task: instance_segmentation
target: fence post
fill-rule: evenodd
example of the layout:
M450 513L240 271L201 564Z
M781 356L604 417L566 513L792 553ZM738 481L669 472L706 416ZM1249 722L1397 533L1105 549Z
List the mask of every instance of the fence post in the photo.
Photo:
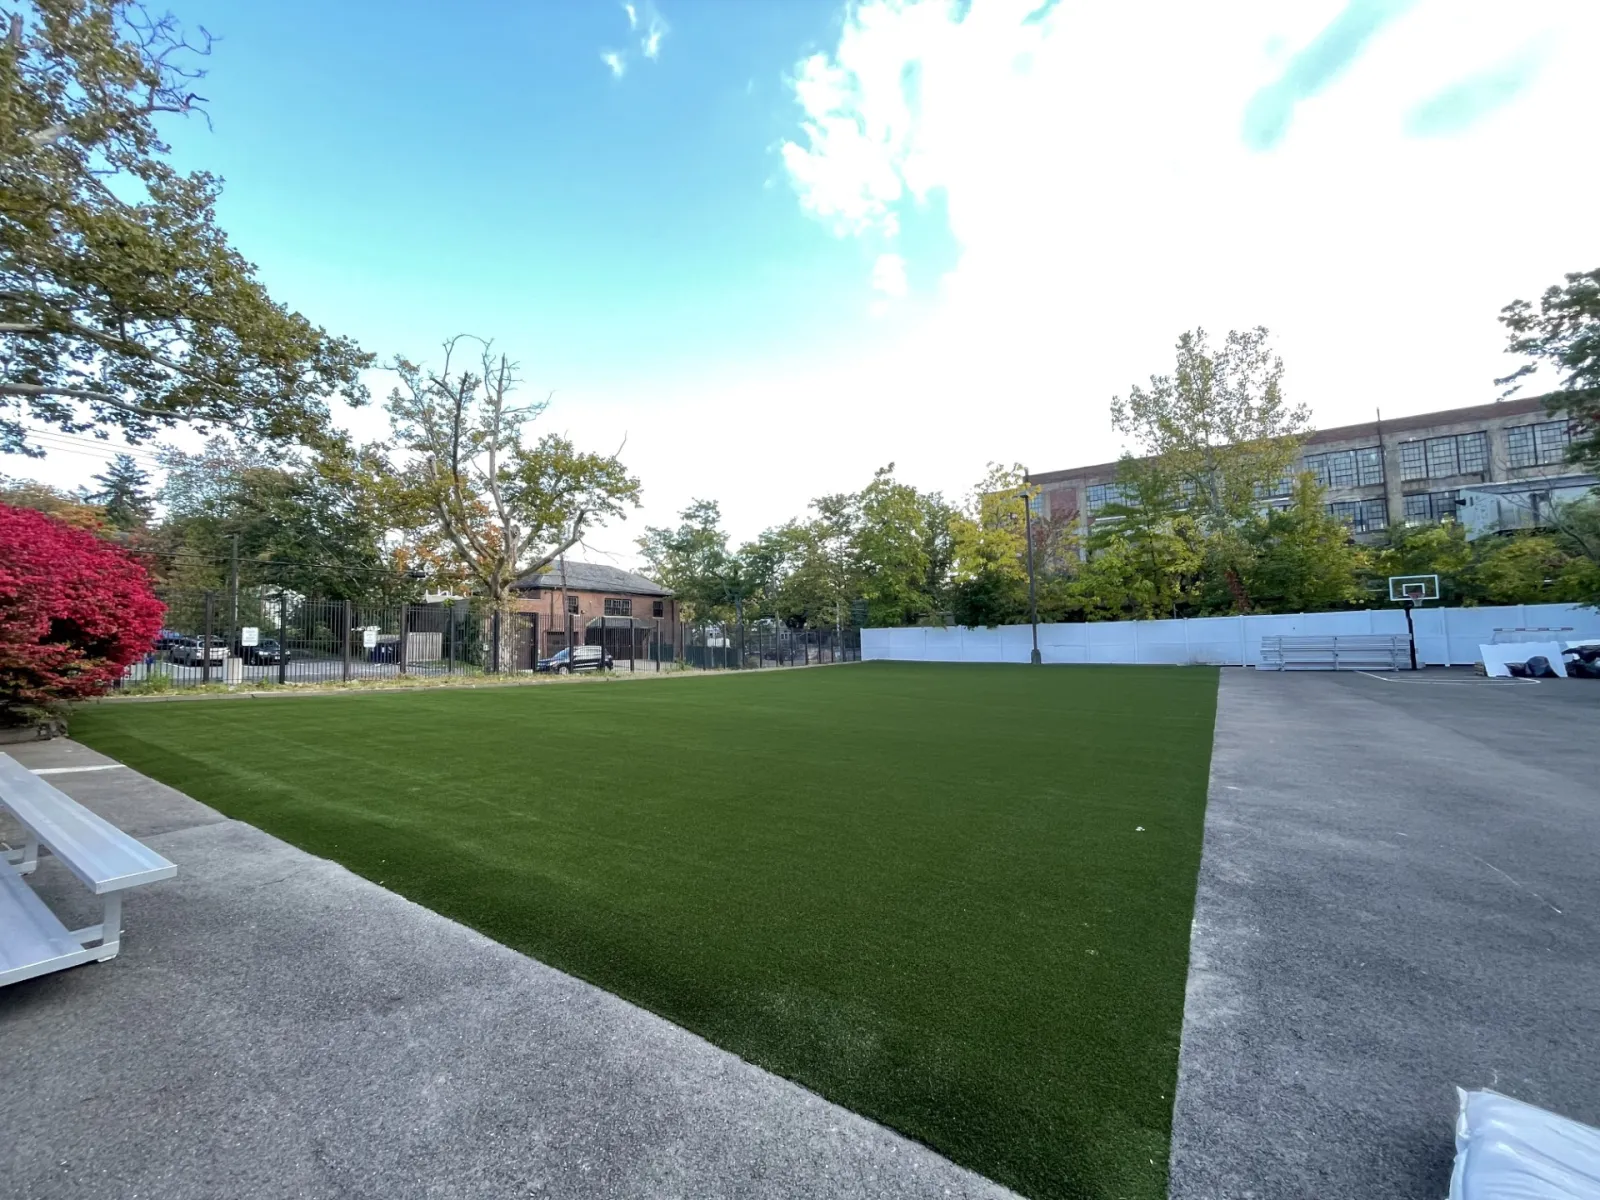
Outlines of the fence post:
M498 604L492 613L491 628L491 646L492 654L490 671L496 673L500 671L501 614Z
M403 603L399 606L400 614L400 630L397 650L398 672L402 676L407 674L409 645L408 638L408 606Z
M211 652L215 593L207 591L204 598L204 630L202 638L202 683L209 683L211 679Z
M351 678L351 641L353 618L353 608L352 603L348 598L343 601L342 678L343 682L349 682Z
M279 605L279 635L278 680L279 684L285 684L287 677L287 664L289 652L287 641L287 610L288 606L287 593L280 588Z

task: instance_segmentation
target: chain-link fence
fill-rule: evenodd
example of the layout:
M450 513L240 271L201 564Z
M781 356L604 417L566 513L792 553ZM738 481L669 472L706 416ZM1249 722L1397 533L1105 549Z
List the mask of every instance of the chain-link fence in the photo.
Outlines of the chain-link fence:
M149 655L130 667L119 684L124 691L152 691L217 684L236 686L346 682L400 677L512 673L587 668L593 659L564 653L568 630L542 630L538 613L500 611L481 600L457 599L418 604L370 604L357 601L316 599L277 589L249 588L231 591L169 592L160 596L167 606L165 625ZM606 617L569 631L574 644L601 646L604 669L626 671L756 669L860 660L859 629L792 630L780 627L718 626Z

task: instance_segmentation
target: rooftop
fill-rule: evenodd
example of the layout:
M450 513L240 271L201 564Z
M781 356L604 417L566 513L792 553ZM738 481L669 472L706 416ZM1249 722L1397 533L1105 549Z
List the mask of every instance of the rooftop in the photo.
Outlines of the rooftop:
M1527 397L1481 405L1443 410L1403 417L1315 430L1306 439L1307 446L1387 436L1428 429L1438 425L1463 423L1546 412L1545 397ZM1116 461L1031 474L1032 483L1044 484L1114 471L1118 463Z
M609 565L575 562L567 562L565 566L565 583L561 567L553 566L517 581L515 586L518 590L529 591L566 587L573 590L601 592L659 597L672 596L672 591L640 574Z

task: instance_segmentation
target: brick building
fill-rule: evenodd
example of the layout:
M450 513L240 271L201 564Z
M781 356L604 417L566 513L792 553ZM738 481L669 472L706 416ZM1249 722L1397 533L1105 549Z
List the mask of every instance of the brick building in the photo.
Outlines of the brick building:
M1347 522L1359 540L1379 539L1391 528L1451 519L1478 497L1477 488L1493 488L1495 511L1518 514L1516 521L1508 517L1502 527L1527 527L1551 497L1578 494L1596 482L1565 461L1571 433L1566 419L1551 419L1541 398L1529 398L1320 430L1308 437L1301 464L1323 485L1327 510ZM1085 536L1104 507L1120 500L1115 462L1031 475L1043 493L1035 499L1036 514L1055 520L1077 519ZM1265 503L1290 504L1293 479L1285 479ZM1474 533L1498 531L1492 523Z
M517 611L536 616L541 657L553 654L565 646L569 621L575 644L604 644L615 658L644 658L658 629L662 643L673 644L679 618L678 603L671 591L641 575L615 567L589 563L567 562L518 581L515 587L522 597L516 604Z

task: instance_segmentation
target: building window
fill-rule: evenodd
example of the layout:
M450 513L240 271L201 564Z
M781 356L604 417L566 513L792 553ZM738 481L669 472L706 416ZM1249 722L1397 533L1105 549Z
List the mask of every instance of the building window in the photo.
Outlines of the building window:
M1407 495L1403 498L1406 524L1424 524L1457 519L1457 492L1453 490Z
M1362 486L1381 485L1384 481L1384 474L1382 452L1378 447L1357 449L1358 484Z
M1458 435L1456 439L1457 446L1458 468L1461 473L1470 473L1483 474L1487 472L1488 457L1487 434L1481 431L1475 433Z
M1034 519L1044 519L1046 512L1046 502L1044 493L1041 492L1030 497L1028 501L1028 506Z
M579 606L579 596L569 594L566 604L567 612L576 614L580 611Z
M1382 453L1377 447L1348 451L1330 452L1306 456L1303 462L1303 471L1310 472L1321 487L1346 487L1378 485L1384 482Z
M1540 424L1534 427L1535 439L1538 461L1541 465L1562 462L1566 459L1566 452L1571 440L1569 424L1565 421Z
M1354 533L1369 533L1383 530L1387 524L1386 502L1381 498L1365 500L1332 502L1327 505L1328 514L1347 523Z
M1401 477L1403 481L1427 478L1427 470L1425 458L1424 443L1419 441L1410 441L1400 443Z
M1269 484L1257 484L1254 489L1256 499L1263 499L1279 497L1286 497L1292 495L1294 484L1294 476L1290 473L1286 473L1281 477Z
M1428 476L1432 478L1441 478L1458 474L1455 437L1441 437L1426 440L1426 449Z
M1086 489L1088 506L1090 513L1097 513L1109 505L1127 505L1129 500L1122 487L1116 484L1091 485Z
M1565 460L1567 447L1571 439L1570 425L1566 420L1509 428L1507 432L1509 466L1522 467L1559 463Z
M631 600L626 598L613 598L609 597L604 599L604 614L608 616L631 616Z
M664 617L664 601L660 600L656 600L652 602L652 616L657 619Z

